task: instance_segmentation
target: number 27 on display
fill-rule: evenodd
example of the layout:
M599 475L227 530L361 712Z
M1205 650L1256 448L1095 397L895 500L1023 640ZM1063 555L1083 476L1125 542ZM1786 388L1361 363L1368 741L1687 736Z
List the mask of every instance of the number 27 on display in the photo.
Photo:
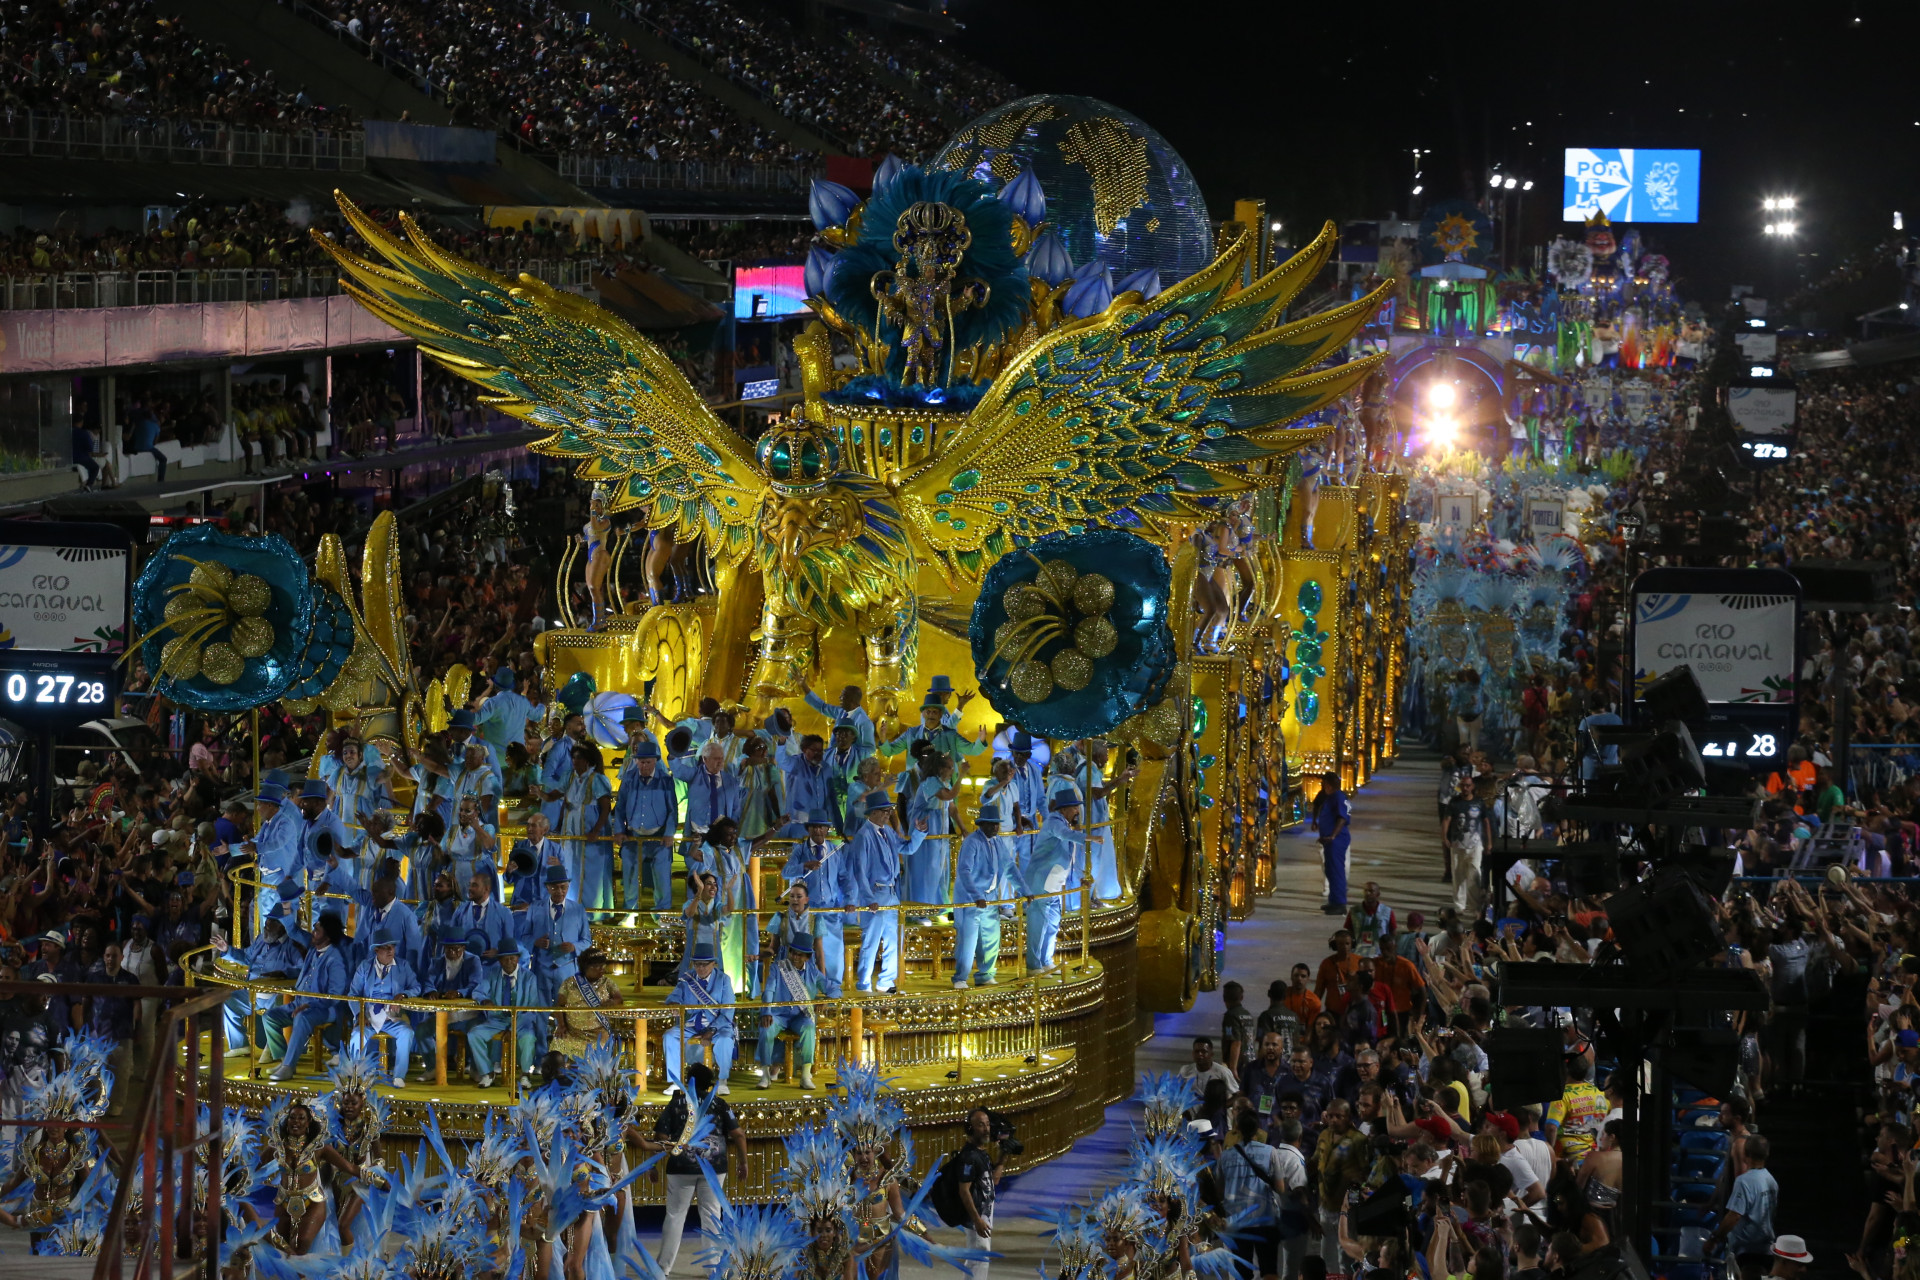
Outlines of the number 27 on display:
M1769 758L1776 754L1776 735L1755 733L1743 753L1737 741L1729 741L1725 743L1711 742L1704 745L1701 751L1702 757L1719 758L1734 757Z
M69 704L104 704L106 700L106 687L103 681L78 679L72 675L34 674L15 672L7 676L5 682L5 700L12 703Z

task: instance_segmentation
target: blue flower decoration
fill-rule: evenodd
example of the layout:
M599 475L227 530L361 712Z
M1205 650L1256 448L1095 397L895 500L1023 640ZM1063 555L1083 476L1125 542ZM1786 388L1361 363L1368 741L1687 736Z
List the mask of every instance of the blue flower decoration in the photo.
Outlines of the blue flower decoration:
M823 179L814 179L809 196L809 212L815 227L821 230L842 225L863 202L858 194L844 185Z
M1073 265L1064 241L1055 230L1048 229L1035 238L1025 258L1025 265L1030 276L1043 280L1051 289L1073 276Z
M1068 315L1078 318L1090 317L1105 311L1112 301L1114 289L1111 271L1094 258L1076 270L1074 282L1065 295L1063 306Z
M816 247L809 252L804 271L804 284L808 298L822 296L826 291L836 255L828 249Z
M310 579L305 564L292 546L279 536L243 537L226 534L208 525L176 532L147 563L132 589L133 623L147 668L156 673L155 691L180 704L208 711L235 711L260 706L282 698L315 696L333 682L352 650L355 634L351 614L336 593Z
M1162 549L1137 536L1118 530L1097 530L1084 533L1052 535L1004 556L987 571L970 621L969 633L978 686L997 712L1029 733L1055 738L1077 738L1104 734L1162 699L1177 660L1177 647L1168 619L1171 571ZM1111 583L1111 598L1097 615L1078 608L1082 621L1101 616L1112 626L1112 649L1092 659L1090 679L1078 690L1055 684L1048 696L1032 702L1018 697L1011 686L1009 656L995 643L1010 620L1007 596L1034 593L1044 565L1062 561L1080 576L1097 575ZM1073 631L1038 649L1031 657L1044 664L1078 643Z
M1136 291L1141 293L1143 300L1151 300L1163 291L1158 268L1148 267L1127 275L1114 285L1115 294Z
M1041 183L1029 167L1004 185L999 192L999 198L1030 227L1036 227L1046 218L1046 199Z

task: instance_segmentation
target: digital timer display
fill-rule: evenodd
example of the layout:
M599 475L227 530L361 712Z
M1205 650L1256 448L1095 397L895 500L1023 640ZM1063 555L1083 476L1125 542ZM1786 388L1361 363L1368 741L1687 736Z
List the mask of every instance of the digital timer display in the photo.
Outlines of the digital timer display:
M107 702L107 683L103 680L78 677L70 673L37 672L31 675L17 671L6 674L3 686L5 703L12 704L30 702L42 705L78 705L105 706Z
M12 652L0 654L0 715L21 723L53 726L74 725L111 714L117 688L113 654L57 654Z

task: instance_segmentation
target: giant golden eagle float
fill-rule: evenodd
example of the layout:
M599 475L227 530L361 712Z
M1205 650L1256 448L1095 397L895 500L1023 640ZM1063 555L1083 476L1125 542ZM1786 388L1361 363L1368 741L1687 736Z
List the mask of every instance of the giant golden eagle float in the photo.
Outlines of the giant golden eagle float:
M532 446L595 484L587 556L561 566L560 601L583 571L595 614L539 638L547 686L626 695L666 724L697 719L703 698L772 733L830 735L836 708L810 690L858 689L884 750L894 722L961 745L953 846L972 825L994 756L972 745L1021 730L1075 767L1087 863L1038 887L1013 876L998 981L950 983L957 929L950 898L846 913L846 990L816 1003L820 1060L878 1061L900 1079L915 1126L949 1126L982 1103L1021 1126L1027 1164L1060 1152L1129 1089L1143 1012L1181 1009L1214 980L1223 932L1273 885L1276 840L1326 772L1354 787L1392 751L1408 539L1399 477L1346 466L1343 486L1313 453L1377 360L1341 358L1385 291L1345 301L1308 293L1337 244L1331 225L1298 254L1276 262L1263 213L1215 226L1183 161L1141 121L1092 100L1047 95L1009 104L970 126L924 167L882 164L869 195L817 182L811 203L818 234L806 277L814 319L794 342L804 393L752 441L721 420L662 351L609 312L527 277L508 281L442 250L405 215L395 236L341 200L366 256L324 238L359 302L546 436ZM315 569L335 665L298 688L387 754L426 751L464 697L464 670L416 689L393 594L393 527L384 516L368 541L358 601L335 544ZM591 929L622 999L594 1011L656 1108L669 1053L689 1046L686 1008L660 999L688 947L686 912L598 908ZM447 1081L449 1010L427 999L401 1005L435 1026L432 1079L390 1091L389 1134L418 1134L430 1098L450 1132L474 1133L514 1097L522 1062L485 1088ZM743 844L731 968L770 954L789 839ZM754 1141L753 1195L789 1133L821 1107L793 1074L736 1102ZM676 599L624 592L618 566L642 538L703 560L713 588ZM313 1063L267 1078L253 1043L225 1060L232 1090L252 1105L323 1086ZM902 971L895 989L856 990L854 937L883 927L891 911ZM1023 944L1037 896L1054 900L1059 963L1031 964ZM754 1079L750 1044L758 976L737 972L738 1080ZM958 702L923 707L922 689L952 681ZM213 612L201 611L195 643L220 642ZM224 965L215 980L272 993ZM149 656L174 639L163 626L148 629ZM628 761L616 750L603 767L614 782ZM502 828L501 856L522 832Z

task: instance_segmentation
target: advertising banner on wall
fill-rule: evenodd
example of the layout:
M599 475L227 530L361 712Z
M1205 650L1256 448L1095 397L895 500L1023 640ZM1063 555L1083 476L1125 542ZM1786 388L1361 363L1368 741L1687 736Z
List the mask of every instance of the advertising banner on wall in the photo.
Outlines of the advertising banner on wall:
M131 563L129 539L125 531L111 525L77 523L0 521L0 649L14 650L106 653L124 650Z
M1636 690L1683 663L1691 667L1709 703L1785 702L1792 699L1797 599L1790 595L1747 595L1708 593L1636 592L1634 603L1634 653Z

